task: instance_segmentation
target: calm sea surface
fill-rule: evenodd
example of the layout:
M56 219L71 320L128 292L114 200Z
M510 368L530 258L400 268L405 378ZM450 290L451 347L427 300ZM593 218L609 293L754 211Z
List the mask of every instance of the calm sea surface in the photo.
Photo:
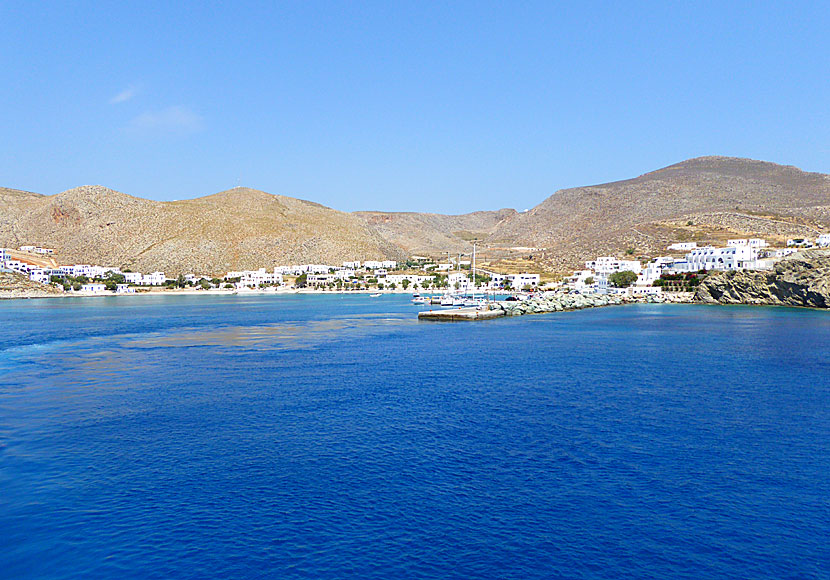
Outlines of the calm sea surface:
M600 578L830 578L830 313L789 309L655 305L629 306L465 324L418 323L406 296L179 296L0 302L0 578Z

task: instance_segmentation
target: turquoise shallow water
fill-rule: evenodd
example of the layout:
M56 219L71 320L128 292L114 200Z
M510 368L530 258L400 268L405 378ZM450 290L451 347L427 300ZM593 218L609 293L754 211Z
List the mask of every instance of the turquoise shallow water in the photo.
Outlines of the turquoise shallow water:
M0 578L830 578L830 313L790 309L656 305L629 306L465 324L419 323L406 297L328 296L178 296L0 302Z

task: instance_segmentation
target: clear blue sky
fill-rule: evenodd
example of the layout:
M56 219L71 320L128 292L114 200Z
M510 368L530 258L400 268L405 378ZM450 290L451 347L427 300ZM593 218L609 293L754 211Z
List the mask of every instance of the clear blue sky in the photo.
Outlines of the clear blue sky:
M83 184L102 184L133 195L163 200L195 197L242 185L316 201L340 210L377 209L454 213L502 207L529 208L560 188L627 178L692 157L713 154L748 157L796 165L806 170L830 172L830 3L673 3L513 2L427 3L196 2L172 6L165 2L5 2L0 3L0 185L51 194Z

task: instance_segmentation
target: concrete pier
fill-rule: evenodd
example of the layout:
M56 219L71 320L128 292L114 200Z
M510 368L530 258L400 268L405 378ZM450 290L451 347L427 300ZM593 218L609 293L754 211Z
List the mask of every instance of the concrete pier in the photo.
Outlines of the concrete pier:
M481 310L472 307L468 308L458 308L442 310L419 311L418 318L420 320L451 321L464 321L483 320L496 318L504 316L504 312L500 310Z

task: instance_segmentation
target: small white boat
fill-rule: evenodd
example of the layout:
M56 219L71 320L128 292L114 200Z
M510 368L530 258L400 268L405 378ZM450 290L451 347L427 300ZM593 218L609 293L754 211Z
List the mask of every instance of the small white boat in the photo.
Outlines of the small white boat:
M382 296L382 293L374 293L369 295L371 296L369 297L376 298Z

